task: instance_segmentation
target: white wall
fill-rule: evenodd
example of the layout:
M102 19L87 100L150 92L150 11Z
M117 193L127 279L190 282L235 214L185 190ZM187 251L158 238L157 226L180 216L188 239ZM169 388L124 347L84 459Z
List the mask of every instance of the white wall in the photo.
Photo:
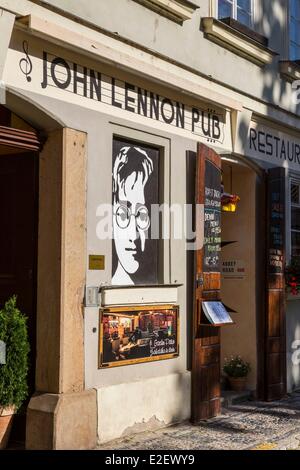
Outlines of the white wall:
M103 387L99 388L97 396L98 400L98 432L99 442L101 443L121 437L125 437L138 432L148 431L169 425L169 424L182 421L190 417L190 398L191 394L190 385L190 373L186 372L181 374L173 374L162 377L154 377L148 380L141 380L125 384Z
M165 282L175 282L185 284L178 289L178 302L180 306L180 356L172 359L104 369L98 369L99 335L99 308L90 307L84 308L85 324L84 342L85 346L85 387L98 389L99 435L102 441L114 438L126 433L135 432L152 426L163 426L172 422L188 418L190 413L190 374L187 370L187 320L186 299L186 261L185 240L175 240L171 239L169 243L169 277ZM187 150L196 150L196 142L175 135L162 132L118 118L114 118L114 124L111 123L111 116L70 104L62 106L60 101L28 92L27 97L52 115L56 115L66 126L88 132L87 222L87 254L105 254L105 271L89 271L87 265L86 278L86 285L98 286L102 283L111 284L111 260L112 240L99 240L96 235L96 209L100 203L111 203L112 137L116 124L120 125L126 138L128 132L145 133L145 141L161 139L169 144L170 176L170 186L169 190L171 203L184 203L186 199L186 187L185 170ZM112 413L113 409L114 423L112 428Z

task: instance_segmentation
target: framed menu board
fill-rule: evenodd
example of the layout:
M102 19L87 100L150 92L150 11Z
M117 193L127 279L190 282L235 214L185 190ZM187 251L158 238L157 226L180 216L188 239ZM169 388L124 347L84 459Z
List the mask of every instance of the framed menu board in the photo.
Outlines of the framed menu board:
M268 272L273 275L276 274L283 275L284 263L284 248L285 242L284 238L285 232L285 194L283 188L282 177L280 177L280 173L277 175L274 169L275 176L269 177L269 183L268 187L269 193L268 197L269 199L269 255Z
M137 306L105 308L100 309L99 340L99 368L104 368L144 362L161 360L173 358L179 356L179 307L176 305L147 305Z

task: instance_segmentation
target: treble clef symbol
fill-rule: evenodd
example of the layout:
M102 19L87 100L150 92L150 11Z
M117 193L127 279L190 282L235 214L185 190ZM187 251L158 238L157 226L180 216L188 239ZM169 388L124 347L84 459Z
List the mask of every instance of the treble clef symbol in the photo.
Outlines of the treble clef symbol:
M32 71L32 62L28 54L28 42L24 40L23 43L23 50L25 54L26 57L22 58L19 62L19 65L22 72L26 77L27 81L29 82L32 80L31 79L30 75Z

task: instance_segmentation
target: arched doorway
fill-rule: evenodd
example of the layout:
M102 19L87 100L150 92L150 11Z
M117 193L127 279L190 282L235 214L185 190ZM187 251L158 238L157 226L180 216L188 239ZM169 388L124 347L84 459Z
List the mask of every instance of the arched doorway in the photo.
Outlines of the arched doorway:
M36 267L36 343L36 355L34 381L34 392L31 396L26 411L23 415L22 432L17 438L24 440L24 429L26 423L26 448L31 449L94 448L96 444L96 429L97 403L95 390L84 390L84 339L82 302L84 295L86 264L86 179L87 157L87 134L67 126L39 103L12 91L6 90L6 104L1 109L3 125L0 129L5 137L0 144L9 157L23 153L25 165L25 154L35 152L35 168L38 175L38 193L36 227L38 217L38 244L34 263ZM23 148L24 144L32 144L33 139L40 141L37 147ZM84 405L85 412L80 411ZM7 194L5 201L10 198Z
M28 401L35 389L36 337L36 314L37 274L37 240L38 218L38 174L40 142L37 132L28 124L4 106L0 106L0 214L1 220L0 243L1 250L0 263L0 307L2 308L7 300L15 294L17 298L17 306L27 317L28 332L30 344L29 369L28 381L29 391ZM12 436L15 441L25 441L25 415L27 403L26 402L15 420Z
M222 239L221 262L221 298L235 323L229 327L221 329L221 368L226 360L238 355L250 364L251 370L247 378L247 391L243 392L245 396L249 393L256 395L258 378L259 362L262 358L258 356L258 326L257 322L259 305L258 296L261 289L260 279L257 275L257 251L260 241L257 236L257 190L259 176L253 168L247 162L232 156L222 156L222 175L224 194L237 195L240 199L234 212L229 205L222 210ZM224 389L229 389L224 375Z

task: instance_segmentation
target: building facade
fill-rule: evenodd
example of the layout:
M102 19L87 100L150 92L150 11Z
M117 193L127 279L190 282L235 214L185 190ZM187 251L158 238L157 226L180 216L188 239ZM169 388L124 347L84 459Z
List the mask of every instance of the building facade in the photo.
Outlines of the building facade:
M2 238L1 302L16 292L22 309L28 314L31 343L31 393L26 420L26 447L32 449L90 448L112 439L191 418L195 422L217 414L220 408L221 368L226 357L239 354L252 364L247 387L262 400L276 399L300 387L300 297L285 285L285 266L295 262L299 256L300 166L300 114L296 82L300 75L300 2L279 0L153 0L53 1L0 0L1 45L0 50L0 137L3 216L9 236ZM202 302L222 302L234 322L225 326L210 326ZM239 196L236 212L222 208L221 194ZM161 222L154 224L155 207Z

